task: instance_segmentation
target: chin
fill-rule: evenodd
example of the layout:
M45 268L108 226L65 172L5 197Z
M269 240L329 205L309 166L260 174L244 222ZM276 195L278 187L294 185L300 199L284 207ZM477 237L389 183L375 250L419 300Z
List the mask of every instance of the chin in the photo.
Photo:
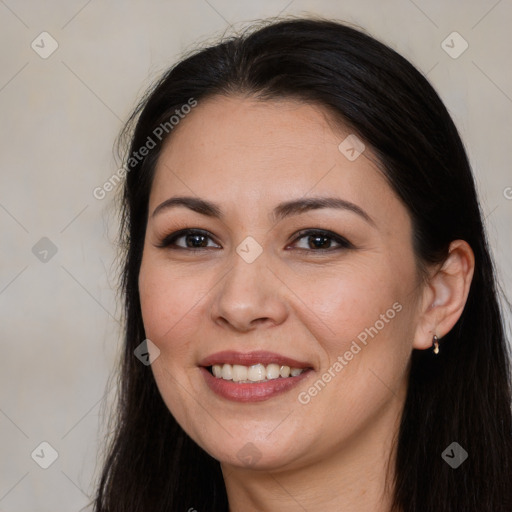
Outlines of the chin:
M263 470L276 470L292 463L301 455L295 452L299 446L303 450L307 450L304 443L299 440L297 435L293 435L277 438L275 433L268 434L277 426L274 422L271 428L265 429L265 433L260 436L250 435L246 432L242 435L237 435L233 431L233 437L224 432L221 438L209 439L200 444L210 455L221 463L240 468Z

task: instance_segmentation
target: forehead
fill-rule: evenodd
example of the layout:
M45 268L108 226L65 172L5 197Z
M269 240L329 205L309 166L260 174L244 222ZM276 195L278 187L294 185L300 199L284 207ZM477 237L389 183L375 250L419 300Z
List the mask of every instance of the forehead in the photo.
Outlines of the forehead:
M326 144L335 144L341 134L335 134L331 128L332 123L325 108L291 99L260 101L252 97L236 96L215 96L200 102L190 114L183 119L169 138L164 148L164 153L170 151L175 157L183 155L184 144L189 148L192 144L195 152L186 156L188 161L198 158L224 159L231 155L249 153L253 157L276 157L280 155L284 158L299 160L306 155L310 157L325 149Z
M150 202L150 208L174 194L190 193L222 202L238 201L239 205L260 209L282 200L317 194L335 194L347 200L357 202L364 208L371 208L377 199L388 204L397 199L375 162L376 158L367 146L358 158L346 152L347 146L354 143L354 135L335 122L328 110L322 106L289 99L264 101L242 96L216 96L201 102L180 122L166 142L158 161Z

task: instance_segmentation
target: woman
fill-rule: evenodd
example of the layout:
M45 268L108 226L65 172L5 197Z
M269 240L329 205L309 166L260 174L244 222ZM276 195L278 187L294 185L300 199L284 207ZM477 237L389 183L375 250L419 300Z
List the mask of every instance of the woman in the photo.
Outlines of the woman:
M124 131L132 138L126 156L122 235L126 248L123 281L126 310L126 340L121 372L119 409L95 502L95 511L296 511L512 511L512 431L510 365L491 261L470 167L459 135L444 105L428 82L410 63L382 43L348 26L326 20L296 19L267 25L193 54L170 69L141 102Z

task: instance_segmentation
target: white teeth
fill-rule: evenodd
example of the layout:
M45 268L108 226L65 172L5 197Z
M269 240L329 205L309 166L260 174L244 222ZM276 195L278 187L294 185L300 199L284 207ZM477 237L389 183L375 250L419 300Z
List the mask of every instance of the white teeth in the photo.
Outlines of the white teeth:
M289 377L290 373L290 367L288 366L281 366L280 369L280 376L283 377Z
M266 376L268 380L275 379L280 377L280 369L279 365L275 364L269 364L266 369Z
M303 373L304 369L300 368L291 368L287 366L273 363L266 366L262 364L256 364L249 367L241 365L235 365L225 364L221 365L217 364L212 366L212 372L215 377L242 383L262 382L267 380L271 380L279 378L295 377Z
M257 364L252 366L248 369L247 376L248 380L255 382L263 380L266 378L266 367L261 364Z
M230 380L232 379L232 366L228 364L226 364L221 367L219 364L219 368L221 368L221 375L223 379Z
M247 380L248 369L246 366L238 365L233 365L232 370L232 379L234 382L238 382Z

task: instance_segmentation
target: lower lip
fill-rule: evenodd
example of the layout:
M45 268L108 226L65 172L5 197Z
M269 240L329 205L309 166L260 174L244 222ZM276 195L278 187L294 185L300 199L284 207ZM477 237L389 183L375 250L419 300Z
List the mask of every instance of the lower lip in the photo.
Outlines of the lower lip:
M279 378L257 383L239 383L215 377L205 367L200 367L201 371L209 388L218 395L226 399L238 402L256 402L266 400L290 390L310 375L310 369L306 370L298 376L294 377Z

